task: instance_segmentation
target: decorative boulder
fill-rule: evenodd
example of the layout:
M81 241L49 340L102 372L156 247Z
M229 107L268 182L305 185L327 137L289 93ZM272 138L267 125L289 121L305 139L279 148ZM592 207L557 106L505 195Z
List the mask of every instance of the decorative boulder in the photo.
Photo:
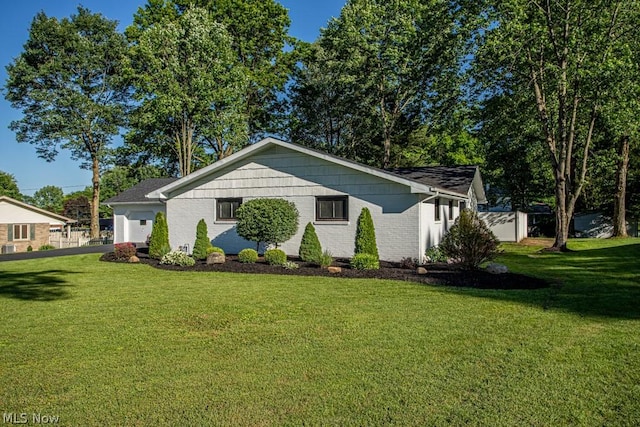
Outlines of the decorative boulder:
M416 274L421 275L426 275L427 273L427 269L424 267L418 267L416 271Z
M486 270L488 272L492 274L504 274L508 272L508 270L507 266L502 264L496 263L491 263L487 265Z
M130 263L139 263L140 261L140 260L137 256L134 255L132 256L128 259L129 264Z
M220 264L225 263L226 259L224 253L213 252L208 255L206 260L206 264Z
M326 269L328 269L329 273L336 274L341 273L342 271L341 267L330 266Z

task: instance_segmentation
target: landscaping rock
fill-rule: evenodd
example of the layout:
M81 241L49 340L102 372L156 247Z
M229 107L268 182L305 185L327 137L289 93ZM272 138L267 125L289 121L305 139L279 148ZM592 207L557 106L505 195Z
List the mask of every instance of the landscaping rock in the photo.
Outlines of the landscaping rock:
M326 269L328 269L329 273L336 274L343 272L341 267L330 266Z
M208 255L206 260L206 264L221 264L225 263L226 259L224 254L216 252L213 252Z
M128 259L129 264L130 263L139 263L140 261L140 260L137 256L134 255L132 256Z
M508 269L506 265L501 264L497 263L491 263L487 265L486 270L488 272L492 274L504 274L508 273Z
M427 269L424 267L418 267L416 271L416 274L421 275L426 275L427 273Z

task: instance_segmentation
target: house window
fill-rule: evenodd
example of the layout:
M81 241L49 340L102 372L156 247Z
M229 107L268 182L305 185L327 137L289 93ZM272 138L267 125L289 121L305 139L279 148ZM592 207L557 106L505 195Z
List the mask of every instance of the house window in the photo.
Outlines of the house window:
M27 224L14 224L13 227L13 239L16 240L29 240L29 225Z
M453 220L454 218L454 202L453 200L449 200L448 211L448 218L449 220Z
M140 226L146 226L147 224L147 220L140 220L139 223Z
M316 197L316 221L348 221L348 200L347 196L340 196L336 197Z
M440 221L441 219L441 214L440 199L438 198L437 197L434 201L434 213L435 221Z
M230 198L228 199L217 199L217 220L226 221L233 221L237 219L236 212L242 203L242 198Z
M459 207L461 212L466 209L466 201L463 201L459 202Z

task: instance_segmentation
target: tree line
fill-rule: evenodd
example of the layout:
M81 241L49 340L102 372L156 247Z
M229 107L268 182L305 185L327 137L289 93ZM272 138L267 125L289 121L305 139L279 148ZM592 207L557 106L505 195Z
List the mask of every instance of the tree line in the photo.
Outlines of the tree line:
M338 17L331 19L314 43L301 42L288 34L290 22L287 10L275 0L150 0L135 13L132 25L120 34L115 21L81 7L69 18L57 19L40 12L33 20L23 52L7 68L5 96L24 116L11 124L18 141L35 144L38 155L52 162L62 147L93 172L90 201L92 234L97 234L99 203L107 192L123 189L146 177L164 175L183 176L220 159L269 134L381 168L430 165L481 164L494 199L508 197L513 208L526 209L534 202L547 202L555 209L555 248L566 249L570 221L576 210L611 209L617 234L625 234L625 212L637 213L638 165L639 70L637 22L640 6L636 1L537 0L478 1L466 0L347 0ZM124 145L114 148L112 138L124 131Z

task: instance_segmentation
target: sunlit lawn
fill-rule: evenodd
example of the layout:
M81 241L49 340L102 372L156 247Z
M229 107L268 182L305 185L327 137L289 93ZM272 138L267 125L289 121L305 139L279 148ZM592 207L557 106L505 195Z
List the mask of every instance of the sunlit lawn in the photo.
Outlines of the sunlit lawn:
M640 239L572 241L569 246L577 252L566 254L540 254L537 247L507 245L501 260L514 270L552 279L553 287L535 291L483 291L425 286L407 282L284 276L263 276L159 271L146 266L103 263L94 255L0 263L0 412L59 415L61 425L466 425L636 425L640 423Z

